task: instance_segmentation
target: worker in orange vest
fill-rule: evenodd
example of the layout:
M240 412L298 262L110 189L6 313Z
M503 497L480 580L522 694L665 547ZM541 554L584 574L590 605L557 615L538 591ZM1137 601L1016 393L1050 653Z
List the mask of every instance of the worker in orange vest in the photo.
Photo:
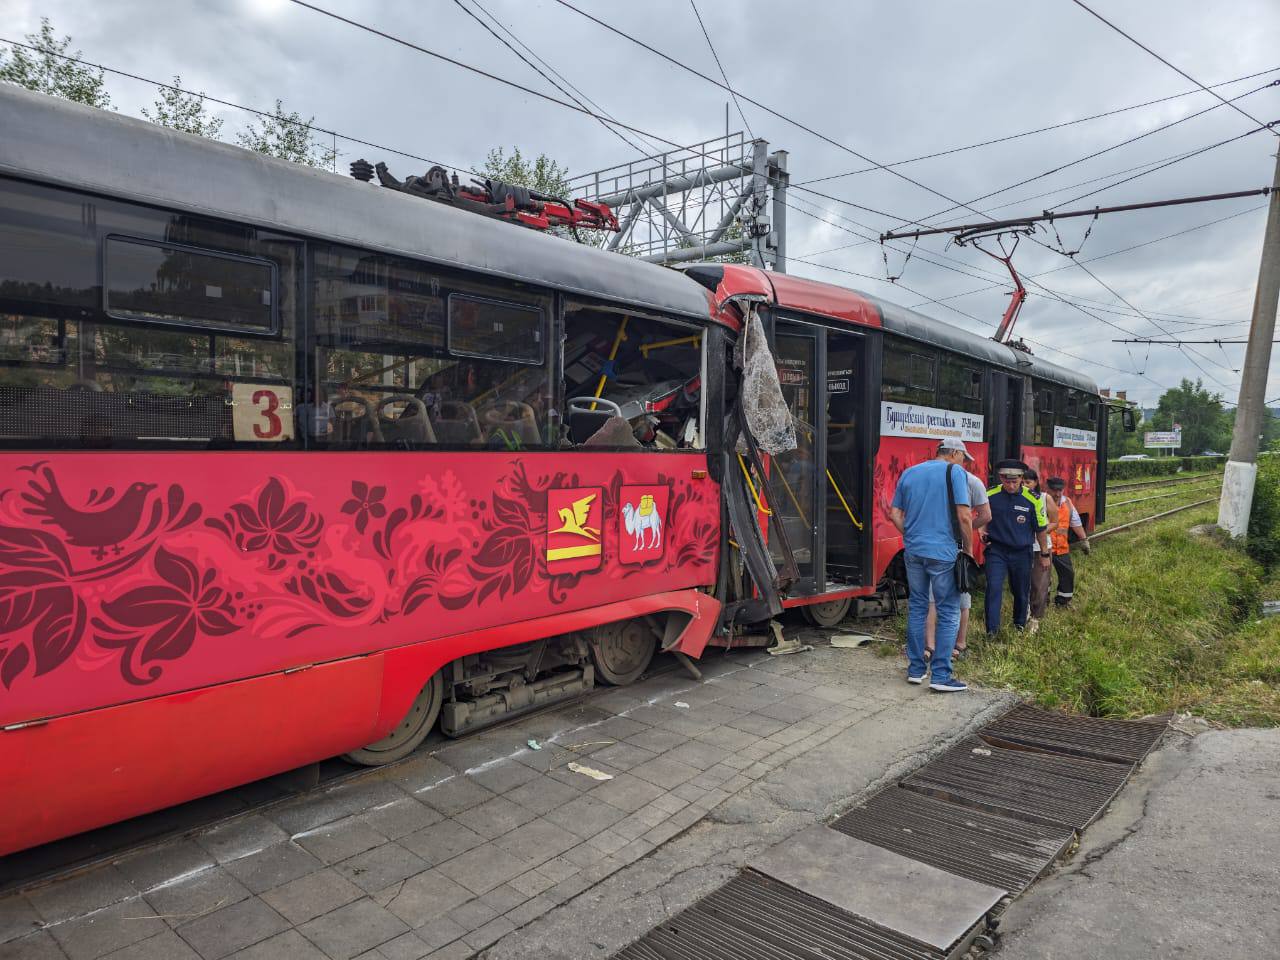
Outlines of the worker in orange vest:
M1055 606L1065 606L1070 603L1074 593L1074 571L1070 550L1070 533L1074 532L1081 545L1081 549L1087 554L1091 552L1091 546L1077 510L1065 493L1066 481L1060 477L1051 477L1047 483L1049 494L1057 505L1057 519L1050 529L1053 558L1052 563L1058 577L1057 591L1054 600Z

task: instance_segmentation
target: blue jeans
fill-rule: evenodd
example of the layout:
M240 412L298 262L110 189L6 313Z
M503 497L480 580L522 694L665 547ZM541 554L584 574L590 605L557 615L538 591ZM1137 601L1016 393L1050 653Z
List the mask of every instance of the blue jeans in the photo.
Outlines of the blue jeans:
M1013 597L1013 617L1015 627L1022 628L1026 626L1029 614L1029 601L1031 585L1031 567L1033 554L1031 548L1011 548L993 542L988 545L984 557L984 566L986 577L985 612L986 628L989 634L997 632L1001 624L1001 609L1005 581L1008 580Z
M930 600L931 589L936 612L935 648L931 661L931 680L935 683L949 682L952 678L952 655L958 632L960 615L960 597L955 583L954 560L946 561L906 554L904 558L909 586L907 640L908 672L910 676L923 676L930 669L924 658L925 640L925 626Z

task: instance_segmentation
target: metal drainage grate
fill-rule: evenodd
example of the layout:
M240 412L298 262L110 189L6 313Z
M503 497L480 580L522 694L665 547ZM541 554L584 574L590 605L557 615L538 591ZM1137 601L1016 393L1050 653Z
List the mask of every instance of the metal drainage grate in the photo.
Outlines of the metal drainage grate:
M1136 763L1144 758L1167 728L1168 719L1131 721L1070 716L1046 711L1022 704L980 731L980 736L998 744L1018 746L1098 760L1122 763Z
M894 786L886 789L830 824L833 829L967 879L987 884L1018 894L1031 884L1071 842L1075 832L1069 828L1044 826L985 812Z
M970 805L999 814L1051 826L1067 826L1081 831L1096 818L1116 794L1134 767L1129 764L1117 764L993 746L973 736L926 764L900 783L903 787L954 802Z
M714 892L682 911L615 955L616 960L941 960L945 955L939 950L840 910L816 898L751 870L746 870Z

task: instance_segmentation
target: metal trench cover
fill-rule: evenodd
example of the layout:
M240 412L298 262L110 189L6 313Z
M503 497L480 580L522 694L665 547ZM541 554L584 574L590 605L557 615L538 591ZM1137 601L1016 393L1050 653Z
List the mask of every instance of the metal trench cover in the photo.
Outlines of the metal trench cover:
M1026 889L1074 839L1074 830L1065 826L1047 826L1011 818L939 799L894 785L878 793L861 806L850 811L831 824L832 829L975 882L987 884L1017 894Z
M902 787L952 802L973 806L996 814L1053 827L1063 826L1082 831L1105 809L1133 770L1133 764L1104 762L1026 750L1001 748L976 737L968 737L900 782Z
M945 952L844 911L822 900L749 868L718 889L660 925L615 955L615 960L944 960Z
M1167 729L1169 718L1134 720L1120 720L1073 716L1047 711L1025 704L1020 704L979 732L981 737L999 745L1017 746L1097 760L1131 764L1141 761L1154 746Z

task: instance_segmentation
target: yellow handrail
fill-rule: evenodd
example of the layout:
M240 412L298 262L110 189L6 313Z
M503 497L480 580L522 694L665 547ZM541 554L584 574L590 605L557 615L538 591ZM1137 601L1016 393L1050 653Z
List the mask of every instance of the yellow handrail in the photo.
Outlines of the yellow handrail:
M826 472L827 477L851 521L859 531L864 529L863 524L857 519L846 500L829 468Z
M759 511L767 516L772 516L772 511L762 503L760 496L751 478L747 467L741 454L737 454L737 458L747 484Z
M625 333L629 316L624 316L620 324L609 353L604 370L601 375L594 395L597 399L601 397L608 378L609 365L614 361L622 343L627 338ZM590 407L593 412L596 408L597 404L593 402Z
M638 348L647 360L649 351L662 348L687 344L699 345L701 340L701 334L697 334L680 338L670 339L642 345Z

